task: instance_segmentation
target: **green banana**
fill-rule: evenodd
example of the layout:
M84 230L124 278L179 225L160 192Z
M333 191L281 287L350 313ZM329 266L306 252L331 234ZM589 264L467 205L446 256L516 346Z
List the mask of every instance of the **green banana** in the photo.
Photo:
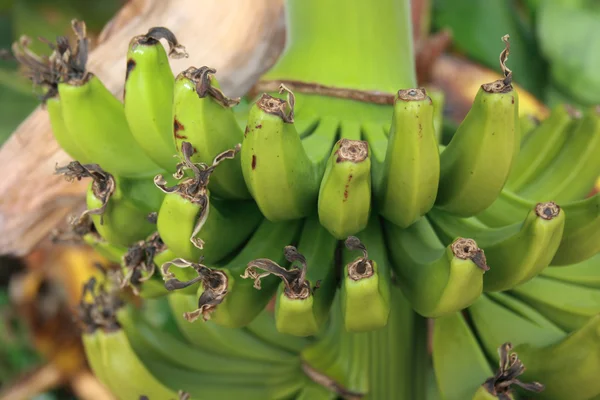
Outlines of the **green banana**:
M54 137L59 145L72 159L77 160L83 163L88 163L91 161L74 139L74 135L67 129L62 114L62 105L58 95L46 100L45 106L48 113L53 134Z
M179 154L183 156L182 149L183 141L189 142L195 150L191 157L193 163L209 163L219 154L242 142L244 138L242 130L238 124L231 108L238 103L240 99L231 99L225 96L221 91L214 75L216 70L206 67L197 68L191 67L178 75L175 82L174 99L172 108L173 118L171 123L175 146ZM208 188L217 197L228 199L249 199L250 195L246 186L242 172L240 157L220 166L212 175Z
M481 296L468 310L475 331L488 357L495 358L496 349L507 340L516 346L526 343L543 346L558 342L566 337L567 333L540 314L534 308L519 300L502 293Z
M570 331L576 330L585 324L590 317L600 313L600 290L595 289L559 281L542 276L538 276L530 281L516 287L512 289L510 293L526 302L536 309L547 318L563 329Z
M241 152L242 173L247 186L263 215L272 222L302 218L310 215L315 209L319 189L320 173L309 157L294 126L294 95L284 87L287 92L287 101L263 94L250 110Z
M394 224L403 228L408 227L431 209L435 201L440 177L440 158L434 125L434 105L424 89L408 89L398 91L394 101L394 109L385 160L381 169L374 169L375 194L381 215Z
M565 212L565 226L561 243L550 265L569 265L583 261L597 254L600 250L600 195L597 194L586 199L561 205L561 209ZM477 216L478 220L491 227L500 227L516 223L527 215L527 214L536 204L509 191L504 190L492 206Z
M527 367L523 375L524 379L540 381L545 384L545 391L538 397L550 400L582 400L596 398L600 393L600 382L597 378L600 373L600 339L599 335L600 329L600 316L596 315L588 320L581 328L567 336L559 342L546 346L538 346L534 344L523 344L514 348Z
M221 374L225 376L243 375L252 377L257 380L263 375L277 375L281 369L281 365L263 363L238 357L228 357L195 348L185 341L182 341L159 329L154 329L131 304L118 311L117 319L137 354L147 354L156 359L161 359L174 366L201 374Z
M150 159L166 171L174 171L176 163L175 156L176 152L172 135L173 118L172 109L174 86L174 77L167 57L180 58L188 56L183 46L179 44L174 34L165 27L152 27L146 34L133 37L128 46L124 95L124 111L131 133L139 145ZM159 39L165 39L169 46L169 55L165 50Z
M525 390L537 393L544 391L545 386L538 382L525 383L518 379L526 369L516 353L509 353L513 348L512 343L507 342L498 348L499 362L499 369L493 377L487 379L474 394L472 400L490 400L494 399L507 400L514 400L513 391L510 385L516 385Z
M427 317L439 317L466 308L482 294L484 273L488 268L484 253L472 239L457 238L451 245L444 248L425 216L408 228L402 229L390 223L385 223L386 242L393 268L398 277L398 282L404 293L418 313Z
M596 195L587 199L572 203L566 204L563 208L566 214L565 226L562 241L550 265L560 266L578 263L596 255L600 252L600 194Z
M84 152L75 141L73 133L68 130L65 124L62 114L62 105L58 93L58 85L62 78L63 60L67 48L58 45L62 43L68 44L68 40L64 37L57 38L57 45L47 42L53 53L48 57L42 57L32 51L29 47L31 43L31 39L23 35L19 41L14 42L12 46L12 51L15 58L24 69L27 77L32 81L34 85L42 87L46 91L42 99L42 103L45 107L48 113L53 134L60 147L72 158L80 161L84 163L89 163L90 161Z
M560 245L565 222L565 213L554 203L539 203L528 214L523 222L501 228L488 228L473 219L460 219L438 210L434 210L429 214L429 218L441 238L444 244L448 244L458 236L465 235L475 240L480 247L484 249L487 261L491 268L484 276L484 291L502 291L524 282L534 277L549 265Z
M367 141L353 140L343 138L336 143L332 149L320 187L318 197L318 213L321 224L337 239L343 239L364 229L368 222L371 209L371 165Z
M433 104L433 123L435 134L436 142L440 144L442 140L443 124L444 116L445 100L445 96L444 91L436 87L428 86L425 89Z
M475 98L473 104L448 145L440 155L440 183L435 204L448 212L463 217L473 216L491 205L500 193L507 180L519 147L518 95L512 86L512 72L506 68L505 63L508 53L508 39L504 38L507 45L500 58L505 75L505 79L482 85Z
M77 47L65 53L69 58L68 65L70 69L67 75L69 79L58 83L58 90L64 123L68 131L73 133L73 140L78 147L82 149L88 159L97 163L111 173L124 177L147 177L160 172L161 168L149 158L135 140L129 128L122 103L106 88L97 76L85 70L88 43L84 22L73 21L73 28L78 40Z
M265 309L245 327L246 330L258 338L275 346L294 354L298 354L313 341L310 338L301 337L283 334L277 330L274 317L271 312Z
M559 104L553 108L549 117L542 122L540 126L531 133L521 147L520 152L512 169L506 184L506 188L517 193L537 178L548 166L554 160L569 136L569 129L581 115L578 111L567 105ZM540 199L545 201L556 200L553 198L548 198L548 200Z
M358 237L352 236L345 241L346 249L352 251L362 251L362 256L354 259L350 258L349 251L344 252L342 259L344 264L340 295L340 300L344 321L344 328L350 332L361 332L379 329L386 326L391 308L390 297L390 289L391 273L384 242L381 223L378 216L372 216L366 229Z
M196 270L198 276L187 282L178 282L174 279L167 280L166 285L171 289L178 289L200 281L200 285L197 293L198 303L196 307L185 313L187 321L193 321L202 316L204 320L211 319L217 324L231 328L236 328L248 325L261 311L267 304L272 297L277 288L278 279L266 279L261 288L259 279L258 283L247 279L247 266L255 259L261 256L268 257L281 263L284 259L280 250L288 244L296 241L302 224L300 220L289 223L274 223L265 219L241 251L225 264L209 268L203 265L191 263L181 259L173 261L163 266L165 277L169 275L168 271L170 266L190 266ZM262 290L256 290L257 285Z
M369 387L369 372L365 367L369 362L370 357L369 352L368 333L351 333L344 330L343 325L343 316L339 296L335 298L328 325L323 333L316 342L302 351L301 355L303 362L303 370L312 380L328 388L343 398L361 398L363 394L367 392Z
M128 246L150 235L156 228L154 224L147 219L148 214L157 210L165 196L153 186L150 180L138 179L127 179L112 175L101 168L96 164L84 164L74 161L65 166L57 169L55 173L64 175L67 180L71 181L76 179L89 178L93 180L88 187L86 199L88 209L79 218L75 223L80 223L87 218L90 217L98 234L110 244L120 246Z
M540 126L541 122L538 118L530 114L526 114L519 118L520 131L520 135L521 147L528 138L531 133L532 133Z
M433 348L432 359L437 384L442 398L446 400L463 400L471 398L481 384L493 374L485 355L463 315L459 311L436 319L434 323L432 344Z
M517 192L523 197L541 201L552 199L553 201L565 203L584 198L589 193L600 173L600 106L587 109L562 148L556 156L531 184Z
M116 263L120 263L123 257L127 252L127 248L124 246L115 245L108 242L96 233L95 232L91 232L83 235L82 240L87 244L93 248L97 253L111 262Z
M288 246L284 247L284 255L286 260L292 264L290 269L283 268L275 261L265 258L256 259L249 262L243 277L249 277L254 279L255 287L260 287L262 279L270 274L280 278L282 282L278 291L275 312L275 319L276 327L279 332L297 336L308 336L317 334L328 317L330 308L336 292L336 281L334 263L334 257L337 241L320 224L318 218L315 214L305 221L298 247ZM260 274L257 270L265 271Z
M592 288L600 289L600 253L597 254L580 263L559 267L547 268L540 274L545 277L554 279L569 283Z
M414 363L420 363L417 358L427 357L426 353L418 354L426 349L422 348L427 333L423 332L424 319L420 318L412 309L410 304L397 286L390 285L390 300L392 307L385 327L367 332L370 353L368 366L369 376L369 389L366 397L370 399L390 399L405 400L420 399L420 382L415 371L420 367ZM419 337L422 333L426 335Z
M183 170L188 169L193 172L193 177L183 179L176 186L168 187L162 175L155 177L155 183L166 195L158 211L157 227L162 239L169 249L179 257L195 261L203 257L204 262L211 264L219 261L232 252L249 237L261 220L260 212L252 201L237 201L216 199L211 197L207 188L212 173L221 162L233 159L239 150L239 147L224 152L216 156L211 167L204 164L195 164L190 160L194 150L189 142L183 142L184 161L178 166L178 173L173 176L183 178Z
M197 306L197 296L177 293L171 293L167 297L178 328L182 334L190 344L200 350L226 357L240 358L262 362L267 362L279 365L289 365L295 363L297 358L288 352L265 342L243 329L234 329L220 326L211 321L199 321L195 323L188 322L183 316L187 312Z

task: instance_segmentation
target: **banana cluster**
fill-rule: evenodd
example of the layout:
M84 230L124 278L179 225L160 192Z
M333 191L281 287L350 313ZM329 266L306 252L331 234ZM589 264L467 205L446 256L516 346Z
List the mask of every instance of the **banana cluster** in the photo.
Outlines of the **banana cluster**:
M88 210L74 219L64 238L80 238L120 267L116 281L107 278L104 289L91 284L84 288L88 301L81 304L82 336L92 369L120 398L191 399L331 399L335 398L412 399L509 399L520 394L511 385L535 392L540 398L583 400L600 395L600 329L600 195L585 198L600 173L600 108L577 110L561 104L540 124L519 118L519 97L512 85L512 72L506 67L508 40L500 58L505 79L481 85L468 114L447 145L440 144L440 105L422 88L402 89L382 102L366 94L342 99L281 82L277 90L244 100L225 96L211 67L191 67L174 77L167 58L188 56L168 28L153 28L129 42L124 103L115 98L94 74L86 70L88 44L83 23L75 21L76 45L60 37L47 58L32 53L23 40L12 48L34 83L45 88L44 102L58 143L75 161L55 171L69 179L91 179L87 195ZM129 287L144 300L141 308L123 300L119 290ZM427 353L427 318L435 318L432 360ZM274 313L264 310L274 298ZM488 361L501 363L497 372Z

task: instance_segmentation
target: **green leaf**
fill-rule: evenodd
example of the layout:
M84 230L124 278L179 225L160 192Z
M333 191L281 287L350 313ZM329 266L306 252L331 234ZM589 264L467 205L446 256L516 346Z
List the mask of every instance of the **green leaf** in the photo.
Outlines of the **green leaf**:
M463 0L435 0L434 5L433 23L436 28L441 29L446 27L451 29L453 34L453 43L456 49L467 54L472 59L500 73L499 56L503 46L500 38L506 34L510 35L511 50L507 65L514 72L514 81L539 98L546 83L546 66L539 53L532 28L523 22L520 12L512 1L502 0L487 0L483 1Z
M540 5L539 14L538 35L543 55L547 58L550 64L550 71L553 81L561 91L582 103L590 105L600 103L600 4L579 0L580 1L544 2Z

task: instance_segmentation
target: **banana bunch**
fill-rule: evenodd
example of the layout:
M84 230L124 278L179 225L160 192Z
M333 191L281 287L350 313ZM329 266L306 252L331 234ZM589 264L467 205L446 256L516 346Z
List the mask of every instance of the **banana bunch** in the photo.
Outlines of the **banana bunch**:
M69 180L90 179L86 208L57 239L83 241L118 266L102 282L86 284L80 311L83 341L93 371L121 399L174 399L178 398L323 399L506 399L522 397L521 389L533 391L536 398L584 400L599 396L598 315L600 309L600 194L585 198L600 173L600 108L577 110L567 105L555 106L547 119L538 122L519 117L519 95L512 84L513 73L506 65L510 49L508 35L499 59L504 78L481 85L470 110L446 146L439 143L441 97L416 86L413 72L385 66L363 56L364 65L348 65L343 57L335 70L296 62L314 53L336 60L332 37L340 39L338 31L305 32L305 39L296 37L301 19L324 19L318 0L289 0L291 44L245 99L226 97L212 67L190 67L174 76L167 58L188 56L171 31L159 26L131 39L127 55L124 102L118 101L86 66L88 46L84 23L74 20L75 44L62 37L50 44L51 56L34 55L23 38L12 50L34 83L45 90L43 98L56 139L74 161L55 170ZM405 27L393 21L406 17L407 8L385 0L378 11L357 0L350 0L354 9L343 17L377 14L401 38ZM429 356L427 318L433 319L433 351ZM352 31L345 32L353 46L363 40ZM370 54L384 57L379 45ZM501 365L495 374L489 360Z

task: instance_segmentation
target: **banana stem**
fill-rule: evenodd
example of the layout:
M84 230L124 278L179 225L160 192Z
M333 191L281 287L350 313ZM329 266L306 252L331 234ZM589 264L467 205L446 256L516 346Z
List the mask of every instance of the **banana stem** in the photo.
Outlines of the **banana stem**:
M287 0L286 11L287 40L285 49L277 64L262 79L295 80L342 88L375 91L394 92L400 88L416 87L415 63L413 53L412 29L410 0L379 0L376 5L365 0Z

